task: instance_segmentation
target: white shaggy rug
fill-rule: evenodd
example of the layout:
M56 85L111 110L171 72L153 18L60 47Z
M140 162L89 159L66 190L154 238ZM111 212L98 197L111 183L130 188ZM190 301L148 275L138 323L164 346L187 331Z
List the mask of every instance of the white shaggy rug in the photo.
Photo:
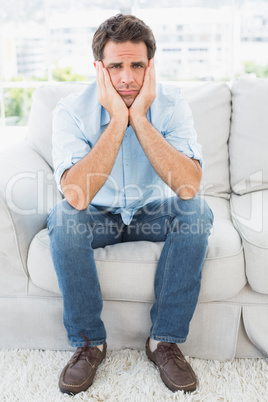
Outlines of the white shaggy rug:
M87 401L98 402L102 401L135 402L201 401L208 402L217 401L240 402L263 402L268 401L268 359L236 359L231 362L223 363L192 358L188 359L196 373L199 381L197 390L189 395L181 392L173 393L167 389L160 379L157 368L147 359L145 352L128 349L118 351L108 352L105 360L99 367L93 384L88 390L73 397L61 393L58 389L58 378L62 369L71 356L72 352L25 350L12 351L0 350L0 402L26 402Z

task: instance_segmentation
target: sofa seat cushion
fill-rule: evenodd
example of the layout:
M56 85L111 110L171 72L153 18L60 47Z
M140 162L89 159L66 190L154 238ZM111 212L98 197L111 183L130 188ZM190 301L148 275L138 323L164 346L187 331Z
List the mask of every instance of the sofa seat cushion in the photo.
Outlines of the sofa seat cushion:
M205 198L213 212L214 216L214 222L211 236L209 237L208 250L204 265L201 291L199 301L211 301L224 300L237 294L242 290L247 281L245 273L245 266L243 249L241 239L238 233L234 227L231 218L229 201L218 197L207 196Z
M256 292L268 294L268 210L266 206L268 205L268 190L258 191L239 196L234 194L231 199L231 208L234 224L242 238L244 248L246 263L246 274L250 285Z
M103 299L108 300L121 300L143 302L154 302L154 278L158 260L164 243L155 243L142 241L108 246L94 250L95 257ZM244 286L246 282L244 267L243 253L239 235L232 225L229 210L229 202L221 198L207 197L215 217L215 222L212 234L209 239L209 246L203 270L203 277L200 297L200 301L220 300L235 296ZM50 253L48 230L44 229L35 236L31 243L28 256L28 268L31 279L38 287L60 294L59 288Z

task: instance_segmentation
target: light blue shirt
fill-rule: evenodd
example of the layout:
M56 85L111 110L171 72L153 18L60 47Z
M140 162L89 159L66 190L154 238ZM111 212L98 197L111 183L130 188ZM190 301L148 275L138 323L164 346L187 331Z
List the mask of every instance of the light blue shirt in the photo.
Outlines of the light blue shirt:
M154 200L166 198L168 187L160 178L150 163L131 126L128 126L111 172L105 183L92 200L90 204L117 214L120 213L124 223L129 225L136 210ZM55 178L61 192L60 180L63 172L87 155L109 123L110 117L108 113L97 100L97 86L95 81L79 94L72 94L60 100L53 113L53 159L55 171ZM147 118L172 146L189 157L199 160L202 165L201 147L197 142L197 136L194 128L192 114L187 102L181 95L178 87L165 84L156 84L157 95L148 112Z

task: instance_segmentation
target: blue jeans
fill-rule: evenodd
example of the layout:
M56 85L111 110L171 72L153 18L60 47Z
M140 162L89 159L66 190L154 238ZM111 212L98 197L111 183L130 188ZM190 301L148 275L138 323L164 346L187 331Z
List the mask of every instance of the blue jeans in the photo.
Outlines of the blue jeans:
M89 205L87 209L80 211L73 209L65 199L57 204L50 213L48 219L51 252L64 304L64 324L67 331L70 344L75 347L84 346L85 342L82 334L88 337L91 345L99 345L104 343L106 339L106 331L101 315L103 305L94 256L93 249L122 242L145 240L155 242L164 242L155 277L155 301L151 310L151 325L150 335L153 339L174 343L180 343L185 341L188 334L190 322L197 304L200 289L202 268L207 249L208 239L213 224L213 215L205 200L197 196L189 200L181 200L176 196L160 201L154 201L146 205L135 213L130 225L126 226L122 221L120 214L112 214Z

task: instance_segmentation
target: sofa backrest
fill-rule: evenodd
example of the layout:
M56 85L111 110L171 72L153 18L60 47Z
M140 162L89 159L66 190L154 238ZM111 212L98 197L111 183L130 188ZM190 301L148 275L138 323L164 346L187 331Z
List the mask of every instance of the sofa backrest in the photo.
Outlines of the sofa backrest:
M259 190L268 189L268 79L241 79L236 81L232 87L232 117L230 141L229 150L230 148L230 170L232 190L239 195L248 193Z
M228 156L228 143L230 126L231 100L230 90L227 84L223 83L207 83L183 90L182 94L187 100L192 110L199 143L202 145L205 164L204 166L202 182L200 188L200 193L228 198L230 193ZM40 87L34 92L26 139L29 145L37 151L47 162L53 168L52 155L52 112L59 100L72 92L79 92L84 88L86 84L80 83L59 83Z
M229 159L228 144L230 129L231 107L231 92L228 84L221 82L219 83L210 83L202 84L198 86L183 90L182 94L187 100L192 111L199 142L202 146L202 150L204 161L204 165L201 185L200 186L199 193L207 195L218 196L228 199L230 194L229 169Z
M71 93L76 93L82 91L86 84L80 83L58 83L56 84L51 84L39 87L38 89L34 91L32 99L32 104L28 124L28 128L26 138L27 143L39 153L53 169L52 152L52 113L56 105L60 99L67 96Z

